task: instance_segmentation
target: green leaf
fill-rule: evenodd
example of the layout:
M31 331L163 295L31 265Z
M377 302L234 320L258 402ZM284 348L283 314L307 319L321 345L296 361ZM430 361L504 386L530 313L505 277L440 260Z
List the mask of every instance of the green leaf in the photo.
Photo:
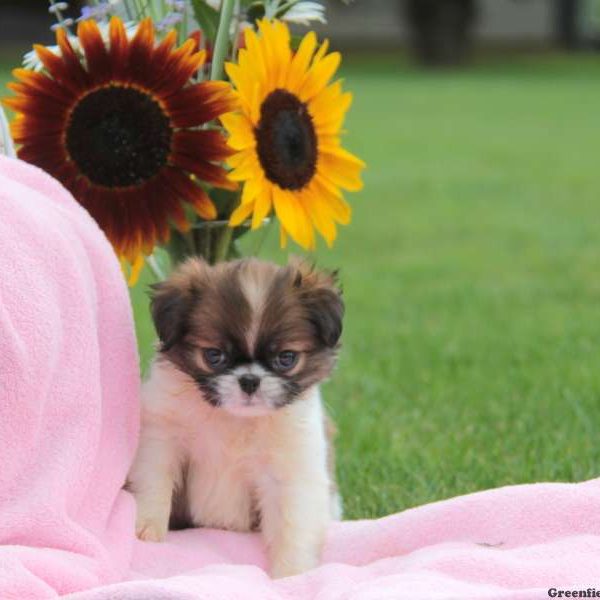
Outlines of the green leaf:
M211 7L203 0L191 0L195 18L209 42L214 43L216 36L219 20L219 12Z

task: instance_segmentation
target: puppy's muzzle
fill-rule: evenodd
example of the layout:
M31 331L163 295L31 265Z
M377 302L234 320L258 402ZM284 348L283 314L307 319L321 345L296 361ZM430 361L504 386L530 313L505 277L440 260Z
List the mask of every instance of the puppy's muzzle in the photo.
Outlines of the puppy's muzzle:
M258 376L250 374L246 374L241 376L238 380L240 387L242 391L249 395L255 394L260 385L260 379Z

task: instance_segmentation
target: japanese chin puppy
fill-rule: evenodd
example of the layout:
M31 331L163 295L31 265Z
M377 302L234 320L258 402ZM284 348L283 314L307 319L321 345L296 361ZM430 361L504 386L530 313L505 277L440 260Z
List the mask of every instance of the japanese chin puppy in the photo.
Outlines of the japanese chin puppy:
M161 541L169 529L199 526L244 531L259 529L266 543L272 577L290 576L317 566L329 521L341 517L341 504L335 484L331 425L323 408L319 387L334 368L342 328L343 304L334 274L317 271L298 261L282 267L255 259L245 259L211 266L194 257L181 265L167 281L154 286L151 308L160 343L149 377L143 387L141 436L137 454L127 482L137 501L137 535L142 540Z

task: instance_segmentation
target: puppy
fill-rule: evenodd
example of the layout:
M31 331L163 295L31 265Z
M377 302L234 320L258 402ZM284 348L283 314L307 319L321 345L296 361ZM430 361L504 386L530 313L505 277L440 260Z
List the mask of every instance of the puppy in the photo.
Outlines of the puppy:
M273 577L285 577L316 567L329 521L341 517L341 504L335 484L330 426L323 409L318 385L332 373L342 329L343 303L334 275L313 270L300 262L283 267L251 258L212 266L198 259L189 259L168 280L155 286L150 308L161 343L148 380L144 385L140 444L127 482L137 501L137 535L142 540L162 541L169 527L203 526L242 531L261 529L267 548Z

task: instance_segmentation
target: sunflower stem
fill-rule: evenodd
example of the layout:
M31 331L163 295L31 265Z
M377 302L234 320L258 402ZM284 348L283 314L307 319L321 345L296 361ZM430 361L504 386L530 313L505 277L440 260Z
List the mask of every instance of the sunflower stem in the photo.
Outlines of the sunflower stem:
M230 26L233 14L235 0L222 0L219 22L215 43L211 71L211 80L219 80L223 79L224 71L224 64L228 51L230 39Z
M211 68L211 80L222 80L224 77L224 63L228 53L230 42L230 30L235 4L235 0L222 0L218 27L214 47L213 58ZM229 227L225 227L217 237L214 253L214 262L220 262L228 259L232 238L233 230Z
M197 253L197 249L196 238L194 230L192 229L183 235L187 248L188 255L193 255Z
M136 9L137 13L136 20L141 20L146 17L150 15L148 11L150 4L150 0L146 0L145 6L142 0L135 0Z
M232 59L235 60L239 49L240 27L241 5L239 0L235 0L234 13L234 30L232 44Z
M214 263L216 263L228 260L232 238L233 232L233 228L229 226L225 226L217 239L215 248L214 257Z
M128 20L131 21L133 20L133 14L132 10L130 6L130 0L124 0L123 3L124 9Z
M211 261L211 229L207 227L203 233L199 236L198 243L198 253L202 256L209 262Z
M183 14L183 19L180 25L180 38L179 43L183 43L187 39L189 35L189 8L187 4Z

